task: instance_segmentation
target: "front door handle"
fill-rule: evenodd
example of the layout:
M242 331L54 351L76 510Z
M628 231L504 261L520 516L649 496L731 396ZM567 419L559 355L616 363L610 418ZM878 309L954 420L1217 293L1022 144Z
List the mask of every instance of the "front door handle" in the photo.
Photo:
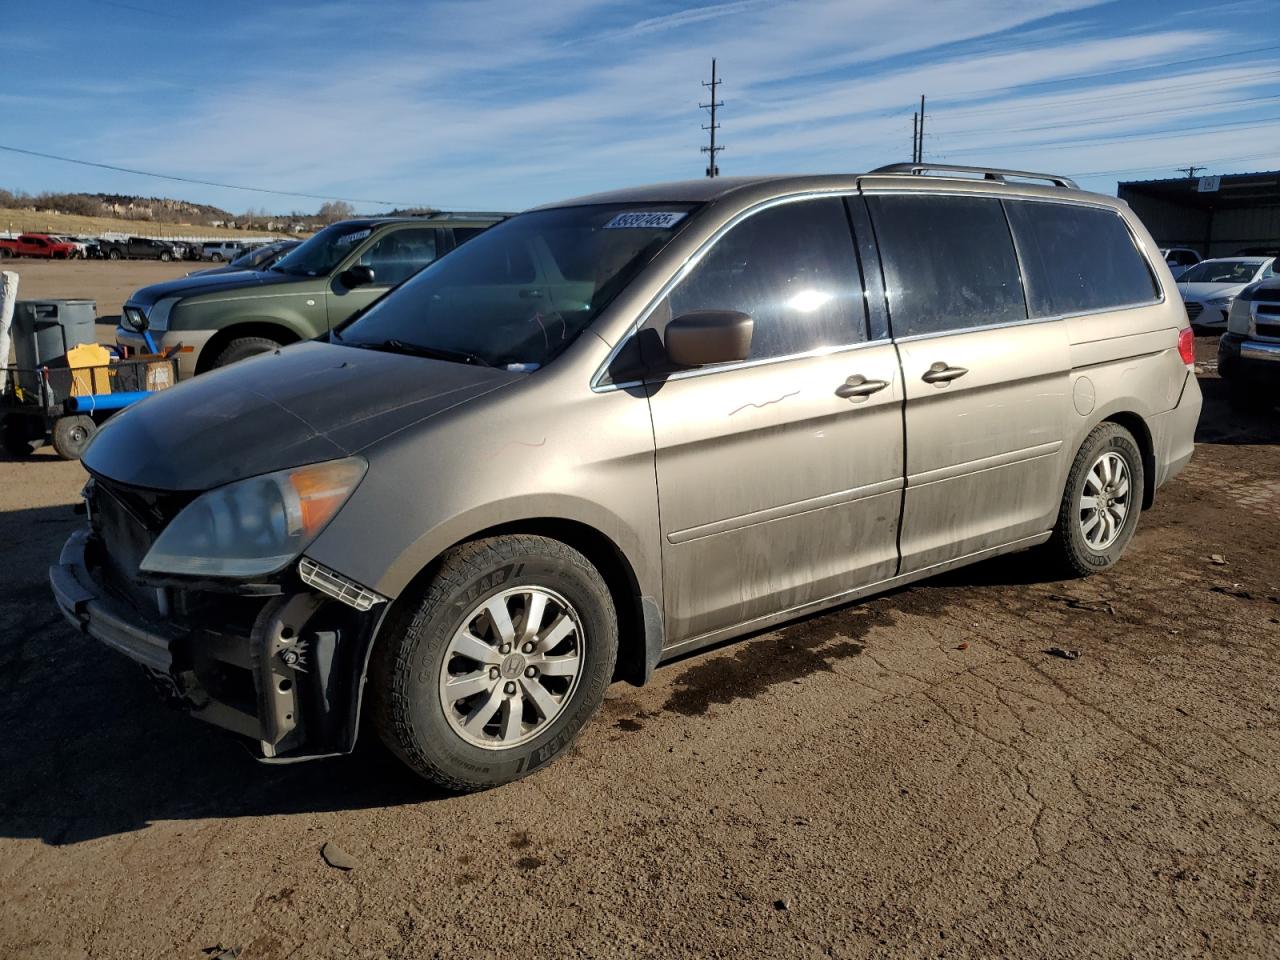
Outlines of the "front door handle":
M869 379L859 374L850 376L843 384L836 388L835 394L842 398L857 400L863 399L889 386L889 381Z
M936 384L946 384L967 374L967 368L950 366L944 362L939 361L932 364L922 375L922 380L927 383Z
M535 289L529 289L520 289L518 295L520 298L529 299L537 299L542 297L542 291Z

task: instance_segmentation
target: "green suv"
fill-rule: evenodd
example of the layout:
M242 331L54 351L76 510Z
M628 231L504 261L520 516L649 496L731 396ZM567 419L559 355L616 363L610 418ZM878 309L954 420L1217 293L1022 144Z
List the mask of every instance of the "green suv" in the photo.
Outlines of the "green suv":
M143 330L149 331L155 344L162 349L179 344L180 373L184 378L295 342L321 336L430 263L506 216L497 213L442 213L429 216L355 219L327 226L267 270L189 276L136 290L126 303L116 332L118 344L131 352L147 350Z

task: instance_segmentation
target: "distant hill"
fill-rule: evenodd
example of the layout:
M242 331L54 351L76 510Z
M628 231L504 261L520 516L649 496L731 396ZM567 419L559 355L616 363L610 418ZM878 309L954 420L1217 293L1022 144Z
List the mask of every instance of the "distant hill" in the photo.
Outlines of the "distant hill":
M23 192L0 189L0 209L33 215L36 220L51 214L88 218L107 218L138 223L140 232L144 223L257 231L312 232L322 223L318 215L293 212L286 214L271 214L264 210L250 210L239 215L215 206L168 198L104 193L43 193L34 195Z

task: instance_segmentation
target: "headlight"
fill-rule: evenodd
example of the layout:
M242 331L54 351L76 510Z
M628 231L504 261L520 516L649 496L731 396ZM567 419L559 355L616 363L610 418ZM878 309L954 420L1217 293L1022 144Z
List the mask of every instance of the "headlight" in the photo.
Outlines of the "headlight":
M122 315L122 325L141 333L146 325L146 311L140 308L132 306L125 306Z
M1224 296L1207 300L1206 303L1209 305L1225 309L1229 309L1235 298L1234 296Z
M318 535L355 490L367 470L367 461L360 456L295 468L238 481L204 493L182 510L158 537L139 566L145 572L221 577L252 577L275 573L295 559Z

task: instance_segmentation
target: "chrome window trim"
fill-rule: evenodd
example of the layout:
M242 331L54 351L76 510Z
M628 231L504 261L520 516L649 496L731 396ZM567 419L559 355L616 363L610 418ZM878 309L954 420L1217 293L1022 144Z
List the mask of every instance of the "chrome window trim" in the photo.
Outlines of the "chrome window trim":
M991 324L978 327L965 327L893 338L895 342L904 343L916 342L933 338L954 336L991 330L1013 328L1039 324L1058 322L1075 318L1094 316L1110 313L1160 306L1163 301L1153 301L1112 307L1104 310L1084 311L996 324Z
M597 369L590 382L592 392L608 392L619 389L630 388L643 384L643 379L616 383L600 383L609 366L627 343L643 326L657 307L727 232L749 217L776 206L818 198L859 196L860 190L855 187L811 191L772 198L743 209L723 224L680 265L640 313L637 320L623 334ZM861 342L843 347L825 348L800 354L751 360L673 373L666 379L674 379L775 362L798 359L871 343L881 343L889 340ZM854 239L850 230L851 245Z

